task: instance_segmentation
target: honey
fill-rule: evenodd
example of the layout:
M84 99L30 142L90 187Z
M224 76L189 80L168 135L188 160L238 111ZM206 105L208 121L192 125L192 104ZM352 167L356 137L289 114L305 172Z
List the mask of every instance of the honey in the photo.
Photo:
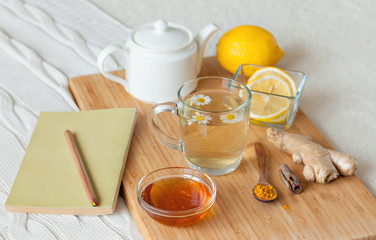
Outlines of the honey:
M198 221L205 215L209 208L200 209L199 207L203 205L209 201L211 197L211 192L205 184L190 178L180 177L168 177L166 178L160 178L152 182L152 183L145 187L141 194L141 198L150 205L159 209L166 211L166 216L157 215L149 212L149 215L154 219L166 225L181 226L189 225ZM185 211L189 210L193 211L181 216L168 217L167 215L174 215L174 213L169 211Z

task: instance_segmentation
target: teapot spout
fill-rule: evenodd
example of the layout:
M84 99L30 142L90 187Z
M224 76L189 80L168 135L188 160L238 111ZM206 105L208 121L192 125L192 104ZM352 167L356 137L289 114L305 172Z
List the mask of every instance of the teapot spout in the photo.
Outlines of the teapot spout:
M198 75L200 71L201 67L201 65L205 50L208 39L217 31L220 29L214 24L209 24L201 30L195 38L196 42L197 40L198 48L198 53L197 57L198 57L197 61L196 70L196 74Z

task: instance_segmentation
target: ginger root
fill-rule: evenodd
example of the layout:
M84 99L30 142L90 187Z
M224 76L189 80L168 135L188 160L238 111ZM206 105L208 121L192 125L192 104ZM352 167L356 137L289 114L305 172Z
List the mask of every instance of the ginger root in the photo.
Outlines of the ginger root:
M296 163L304 163L303 175L307 181L315 181L321 183L328 183L337 178L339 174L346 176L353 175L357 167L357 163L354 158L346 154L325 148L314 142L309 138L301 135L289 133L284 131L273 128L267 128L267 137L268 141L274 144L278 148L292 155L293 161Z

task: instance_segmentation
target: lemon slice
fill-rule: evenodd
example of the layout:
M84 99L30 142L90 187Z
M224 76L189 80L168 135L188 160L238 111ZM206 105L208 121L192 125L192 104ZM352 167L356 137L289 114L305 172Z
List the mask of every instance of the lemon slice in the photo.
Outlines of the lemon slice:
M284 96L291 97L293 93L291 85L279 76L273 75L262 75L256 78L248 80L247 86L252 90L252 100L250 113L250 117L257 120L267 121L272 119L276 119L286 113L290 107L291 100Z
M267 122L274 123L282 123L286 121L288 114L288 112L286 112L281 115L275 118L267 120L269 121Z
M253 81L262 76L266 75L271 76L269 75L275 76L286 82L286 83L290 85L290 89L292 90L292 94L295 95L297 91L296 84L295 86L295 81L284 71L278 68L274 67L266 67L259 69L253 73L253 74L249 79L248 83Z

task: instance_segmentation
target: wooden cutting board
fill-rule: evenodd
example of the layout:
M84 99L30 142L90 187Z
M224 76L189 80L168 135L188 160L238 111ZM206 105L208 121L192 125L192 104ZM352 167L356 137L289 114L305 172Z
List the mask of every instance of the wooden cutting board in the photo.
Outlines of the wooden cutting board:
M376 238L376 201L356 176L348 177L341 177L327 185L306 182L302 175L303 165L293 163L291 157L274 147L266 141L265 128L253 126L249 127L246 146L242 162L237 170L230 174L223 176L212 177L218 188L217 200L213 207L205 217L197 224L182 228L165 226L156 222L149 217L138 204L136 192L138 181L146 174L157 169L172 166L187 166L182 153L168 148L158 142L152 134L147 125L147 113L151 105L140 102L127 93L122 86L106 79L99 74L71 78L69 82L70 89L80 109L85 110L125 107L135 107L139 114L135 128L122 183L124 191L123 197L144 239L363 239ZM258 179L257 164L253 146L254 142L262 142L267 152L268 159L266 169L270 182L278 189L278 199L271 203L262 203L255 200L252 196L252 188ZM309 136L325 147L331 148L328 143L313 125L304 113L300 110L292 127L289 131ZM287 163L291 169L302 182L304 190L300 195L290 195L279 175L278 170L283 163ZM215 58L211 57L204 60L200 76L212 75L230 77L232 76L220 67ZM179 129L177 117L169 116L162 116L165 128L171 134L179 136ZM124 71L117 71L116 74L124 76ZM285 204L289 206L288 210L282 208Z

